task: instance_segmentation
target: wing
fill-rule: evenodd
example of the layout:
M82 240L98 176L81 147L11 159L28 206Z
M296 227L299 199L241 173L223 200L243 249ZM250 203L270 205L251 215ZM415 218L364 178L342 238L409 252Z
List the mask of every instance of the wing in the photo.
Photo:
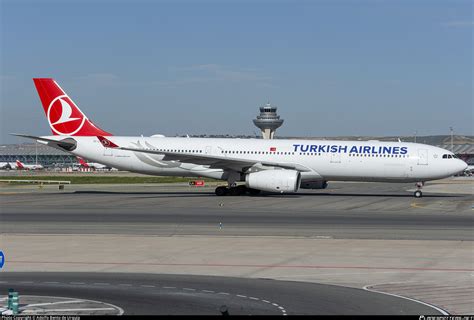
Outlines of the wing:
M162 155L164 161L177 161L185 163L189 163L209 166L210 168L229 169L241 172L245 172L252 167L277 167L287 169L291 169L299 171L308 172L313 170L299 164L284 162L276 162L235 158L231 157L214 155L162 151L150 148L141 148L121 147L101 135L97 137L104 147L136 152L152 154L158 155Z
M230 157L204 154L177 153L173 152L168 152L142 148L119 147L116 149L159 155L164 155L163 161L177 161L186 163L190 163L202 165L207 165L212 168L229 169L239 171L246 171L250 168L255 166L276 167L287 169L291 169L299 171L313 171L308 168L299 164L284 162L276 162L256 160L242 159Z

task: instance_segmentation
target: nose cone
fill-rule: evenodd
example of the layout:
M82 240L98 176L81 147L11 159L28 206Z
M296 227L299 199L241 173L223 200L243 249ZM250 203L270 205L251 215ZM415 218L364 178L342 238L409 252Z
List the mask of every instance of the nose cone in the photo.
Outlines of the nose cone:
M455 173L459 173L462 172L467 169L468 166L467 163L462 160L458 159L457 160L455 166L456 170Z

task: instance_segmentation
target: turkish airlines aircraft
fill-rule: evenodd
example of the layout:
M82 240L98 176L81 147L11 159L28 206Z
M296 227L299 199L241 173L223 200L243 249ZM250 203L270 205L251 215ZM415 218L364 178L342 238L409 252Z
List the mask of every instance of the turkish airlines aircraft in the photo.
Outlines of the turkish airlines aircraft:
M436 147L422 144L397 142L363 141L231 139L127 136L115 136L99 128L91 122L59 85L52 79L33 79L49 123L53 136L35 136L20 134L15 135L33 139L78 156L120 169L152 175L169 176L207 177L228 181L228 187L223 186L217 187L215 191L217 195L258 194L261 190L273 192L288 193L297 192L299 188L308 189L326 188L328 181L417 182L418 188L414 194L415 197L422 197L421 187L424 181L445 178L462 171L467 167L466 163L455 156L452 152ZM239 181L245 181L245 185L236 186Z
M41 170L45 168L40 164L25 164L18 160L16 160L16 169L19 170Z

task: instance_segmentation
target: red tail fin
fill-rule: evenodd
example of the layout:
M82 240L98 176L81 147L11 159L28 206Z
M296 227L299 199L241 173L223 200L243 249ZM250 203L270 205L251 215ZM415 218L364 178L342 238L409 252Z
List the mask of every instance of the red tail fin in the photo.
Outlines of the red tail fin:
M24 169L23 163L21 161L17 160L16 161L16 165L18 169Z
M54 135L87 136L95 136L99 135L104 136L111 136L112 134L104 131L94 125L76 105L72 100L53 79L45 78L36 78L33 79L44 109L47 118L51 129Z
M85 160L80 157L77 157L78 160L81 166L86 167L86 168L89 167L89 166Z

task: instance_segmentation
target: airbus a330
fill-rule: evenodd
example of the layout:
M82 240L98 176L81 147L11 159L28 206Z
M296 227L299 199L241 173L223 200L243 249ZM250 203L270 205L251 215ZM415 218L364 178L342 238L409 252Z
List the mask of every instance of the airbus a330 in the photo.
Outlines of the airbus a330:
M84 114L60 86L52 78L33 79L53 135L49 136L37 136L22 134L15 135L33 139L83 158L122 170L152 175L168 176L206 177L227 181L227 185L217 187L214 192L219 196L228 195L257 194L261 191L284 193L293 193L301 189L325 189L329 181L408 182L416 182L418 187L414 193L415 197L422 197L421 187L425 181L449 177L467 168L467 164L448 150L423 144L403 142L307 140L289 140L285 139L271 140L256 139L165 137L160 135L151 137L114 135L99 128Z

